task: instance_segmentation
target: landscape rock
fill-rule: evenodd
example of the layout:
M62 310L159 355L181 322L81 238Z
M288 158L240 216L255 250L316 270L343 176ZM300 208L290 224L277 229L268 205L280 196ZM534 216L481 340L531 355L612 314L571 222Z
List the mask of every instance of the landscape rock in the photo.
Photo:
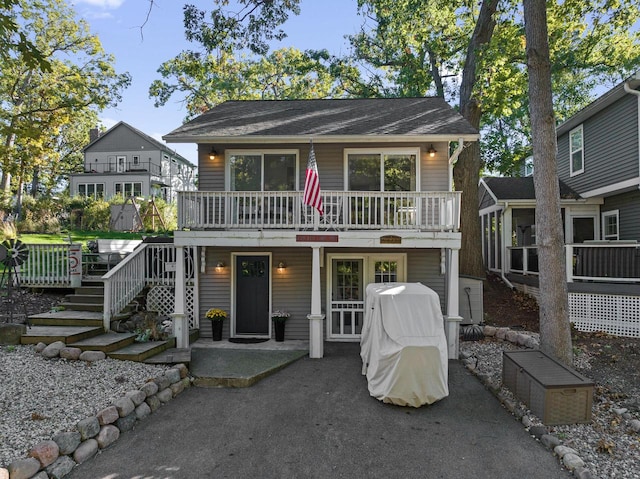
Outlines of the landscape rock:
M58 446L60 455L64 455L71 454L79 445L81 441L81 437L80 433L76 432L63 432L54 436L53 439Z
M40 462L41 467L45 467L53 463L59 456L59 448L55 441L51 440L47 440L39 443L29 451L28 456L35 458Z
M81 436L81 440L85 441L86 440L95 437L100 431L100 425L97 417L90 417L82 420L77 423L77 429Z
M165 372L164 376L168 379L170 384L178 383L181 379L180 372L178 369L172 368Z
M122 397L115 400L113 404L117 410L119 417L124 417L134 412L135 406L132 400L126 397Z
M156 383L152 381L149 381L142 386L140 390L145 393L146 397L148 398L158 393L158 387Z
M100 351L83 351L78 359L89 362L93 362L103 360L106 358L106 354L104 352Z
M118 411L116 407L112 405L100 411L96 415L101 426L114 423L120 416Z
M535 437L539 439L544 435L548 433L547 428L543 426L533 426L529 429L529 433Z
M120 418L115 422L115 426L122 432L130 431L135 425L137 419L135 411L127 416Z
M174 368L178 369L180 373L180 378L183 379L187 377L188 375L188 369L185 364L181 363L176 365L175 364Z
M9 472L6 468L0 467L0 479L9 479Z
M578 466L573 471L573 475L578 479L595 479L595 478L591 472L591 471L584 467Z
M158 391L161 391L167 388L168 388L171 383L168 377L164 375L163 375L154 379L154 381L158 387Z
M0 323L0 345L17 345L21 344L21 336L25 334L27 329L25 324Z
M29 457L31 458L15 460L11 463L8 468L9 476L12 479L29 479L39 471L41 466L39 461L35 458Z
M184 385L182 381L181 380L172 384L171 385L169 389L171 390L173 397L174 397L183 392L184 390Z
M560 457L562 458L567 454L572 454L577 455L577 451L569 447L560 445L554 448L554 453Z
M57 459L54 463L46 468L46 472L49 478L54 479L61 479L68 475L72 471L76 464L71 457L64 455Z
M558 446L562 444L561 443L560 439L553 435L549 434L544 434L546 435L541 436L540 440L546 447L550 449L554 449Z
M571 453L567 453L562 457L562 461L567 468L572 471L578 467L584 467L584 462L577 454Z
M129 398L133 403L136 407L143 403L146 398L146 394L142 391L138 390L132 390L134 391L129 391L125 393L125 397Z
M166 403L170 401L173 397L173 393L171 389L167 388L162 390L156 395L160 402L162 403Z
M484 335L487 337L492 337L496 335L496 332L497 328L493 326L484 326L483 331Z
M526 341L525 342L524 346L525 346L530 349L539 349L539 341L534 338L535 337L529 336L528 336Z
M92 457L97 453L99 448L98 443L95 439L88 439L80 444L80 446L74 451L73 458L76 463L81 464Z
M506 332L505 337L506 340L512 343L517 344L518 335L520 334L518 331L510 330Z
M64 359L71 360L78 360L82 352L82 350L78 348L70 347L66 347L62 348L59 353L59 356Z
M67 346L63 341L57 341L52 343L45 347L41 354L43 357L51 359L59 356L60 350Z
M39 342L35 347L35 351L36 353L40 353L46 348L47 344L43 342Z
M100 449L104 449L110 445L118 439L120 434L120 430L116 426L112 425L104 425L101 429L98 435L96 436L96 440Z
M150 408L152 412L156 411L161 405L160 401L156 395L153 396L148 397L145 401L146 403Z
M630 421L630 426L633 431L637 433L640 432L640 420L635 419L635 420Z
M144 402L137 407L136 406L135 413L136 417L138 420L142 420L149 416L152 412L150 406L145 402Z
M40 472L31 478L32 479L49 479L49 477L46 471L40 471Z
M182 379L182 383L183 383L185 389L190 387L191 386L191 382L189 378L187 377L186 377Z
M510 329L505 327L501 327L496 329L496 335L495 333L496 338L504 340L506 338L506 334Z

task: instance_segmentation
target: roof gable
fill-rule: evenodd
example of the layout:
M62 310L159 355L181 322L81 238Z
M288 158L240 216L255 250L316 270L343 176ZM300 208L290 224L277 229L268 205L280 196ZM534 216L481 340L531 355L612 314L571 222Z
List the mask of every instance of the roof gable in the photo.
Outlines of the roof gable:
M226 101L164 136L165 141L182 141L201 142L219 139L245 139L271 137L280 138L312 138L317 141L327 138L362 136L380 137L448 135L454 138L464 136L476 140L479 132L441 98L430 97L424 98L348 99Z

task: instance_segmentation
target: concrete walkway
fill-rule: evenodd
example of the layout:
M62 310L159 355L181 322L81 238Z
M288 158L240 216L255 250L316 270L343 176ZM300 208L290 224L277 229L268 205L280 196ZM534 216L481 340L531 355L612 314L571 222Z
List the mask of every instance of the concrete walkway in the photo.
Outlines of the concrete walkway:
M559 467L557 459L526 432L522 425L503 409L495 397L456 360L449 363L450 396L437 403L417 409L386 405L369 396L366 379L360 373L359 344L326 343L324 359L314 360L304 357L248 388L191 388L161 408L94 458L74 469L70 479L127 479L242 478L249 477L272 478L493 478L568 479L571 475Z

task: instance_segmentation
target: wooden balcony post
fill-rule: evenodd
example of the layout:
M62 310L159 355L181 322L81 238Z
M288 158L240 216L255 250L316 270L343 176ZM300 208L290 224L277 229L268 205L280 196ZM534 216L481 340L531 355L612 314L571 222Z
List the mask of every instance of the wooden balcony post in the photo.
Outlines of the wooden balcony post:
M173 334L176 338L176 348L189 348L189 340L188 323L185 317L185 270L184 265L185 261L184 246L176 246L176 259L174 313L172 314L173 320Z
M309 358L323 358L323 322L325 315L321 313L321 293L320 270L320 247L315 245L312 249L312 273L311 296L311 312L307 317L310 322L309 328L310 333Z
M565 247L566 274L567 283L573 282L574 265L573 264L573 244L566 244Z
M450 249L447 274L447 314L445 318L445 329L447 341L448 355L448 359L458 359L459 355L459 338L460 324L462 319L459 315L459 249Z

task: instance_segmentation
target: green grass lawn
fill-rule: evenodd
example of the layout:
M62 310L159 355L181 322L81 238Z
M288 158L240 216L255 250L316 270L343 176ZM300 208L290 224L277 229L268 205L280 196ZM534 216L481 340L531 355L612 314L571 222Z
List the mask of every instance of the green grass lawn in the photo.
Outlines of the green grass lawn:
M106 232L100 231L92 231L70 230L72 231L56 234L19 234L18 239L24 243L33 244L63 244L69 242L69 235L71 238L71 242L84 244L88 241L98 239L142 239L142 233L131 233L110 231Z

